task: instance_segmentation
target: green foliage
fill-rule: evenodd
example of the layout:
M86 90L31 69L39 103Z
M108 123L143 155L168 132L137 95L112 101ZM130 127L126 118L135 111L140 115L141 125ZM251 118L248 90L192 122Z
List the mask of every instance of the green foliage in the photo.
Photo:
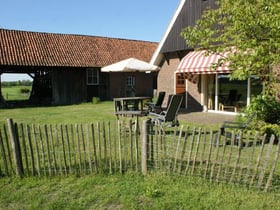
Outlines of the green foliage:
M99 103L100 102L100 98L98 97L93 97L92 99L92 103L95 104Z
M261 129L261 132L264 133L265 133L269 136L273 135L271 134L275 135L275 136L278 140L280 136L280 125L278 124L268 124L264 125Z
M280 104L274 97L264 96L258 96L254 98L253 97L252 101L245 111L248 115L250 115L255 112L257 116L255 120L250 124L250 128L254 130L258 130L262 133L266 133L269 137L273 134L279 139L280 135Z
M17 86L31 86L33 82L29 80L19 80L17 81L2 81L1 84L2 87L6 87Z
M28 88L21 88L20 91L21 94L26 94L30 93L30 89Z
M274 97L264 96L260 96L260 95L256 97L252 99L252 100L246 111L249 114L256 113L257 115L257 119L266 122L264 123L276 124L280 124L280 114L279 116L280 110L280 104Z
M225 62L229 62L230 67L233 71L230 78L240 79L244 79L252 75L257 75L263 81L267 81L268 85L275 82L275 78L271 67L280 63L280 55L279 51L280 47L280 4L279 0L251 0L247 1L241 0L220 0L217 9L206 10L203 14L202 18L198 20L195 26L190 26L184 29L181 34L186 41L187 45L195 48L206 49L211 53L230 52L227 58L222 59L213 67L218 66ZM270 90L268 87L266 90Z

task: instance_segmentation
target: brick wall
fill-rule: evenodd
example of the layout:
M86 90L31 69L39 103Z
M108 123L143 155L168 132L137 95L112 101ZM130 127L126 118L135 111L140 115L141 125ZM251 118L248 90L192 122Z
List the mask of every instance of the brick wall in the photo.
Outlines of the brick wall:
M175 55L169 55L169 60L167 61L165 60L163 65L160 70L158 76L158 87L157 92L161 91L165 91L167 96L171 94L175 94L176 90L175 89L175 82L174 78L175 76L174 72L175 72L180 62L179 58L177 57L175 53L173 54ZM201 110L200 100L200 96L199 85L191 82L188 82L188 91L187 104L187 108L191 110ZM168 97L165 97L165 99L163 103L163 107L165 107L167 103Z

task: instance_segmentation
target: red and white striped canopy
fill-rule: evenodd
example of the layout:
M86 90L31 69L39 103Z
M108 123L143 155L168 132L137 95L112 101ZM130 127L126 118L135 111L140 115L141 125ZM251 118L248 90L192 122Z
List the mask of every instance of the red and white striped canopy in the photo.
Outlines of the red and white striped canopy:
M224 63L224 64L216 68L215 70L211 68L212 65L218 62L220 58L226 57L228 53L218 54L211 54L207 56L205 55L206 51L202 50L203 51L193 51L187 54L181 61L177 69L176 73L181 73L202 74L207 74L226 73L230 73L231 71L228 67L228 63Z

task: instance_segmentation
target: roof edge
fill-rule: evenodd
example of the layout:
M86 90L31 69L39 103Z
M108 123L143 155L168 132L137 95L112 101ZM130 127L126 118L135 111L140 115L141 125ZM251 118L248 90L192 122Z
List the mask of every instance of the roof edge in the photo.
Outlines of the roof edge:
M164 34L159 44L150 61L151 64L155 65L159 65L160 61L161 61L162 55L161 56L160 52L172 28L180 13L186 1L187 0L181 0L181 1L178 6Z
M133 41L141 42L154 43L159 43L157 42L144 40L140 40L125 38L116 37L102 36L97 35L81 34L68 33L50 32L33 31L25 30L13 29L1 28L0 26L0 31L11 31L23 33L28 33L45 34L52 35L69 36L74 36L91 37L99 38L110 39L120 40Z

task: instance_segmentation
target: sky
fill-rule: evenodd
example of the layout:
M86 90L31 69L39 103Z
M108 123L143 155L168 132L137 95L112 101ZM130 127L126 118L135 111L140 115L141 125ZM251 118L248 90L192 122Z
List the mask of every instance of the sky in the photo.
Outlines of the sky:
M0 28L40 32L45 32L67 34L74 34L100 36L118 38L159 42L163 36L166 29L179 4L180 0L5 0L1 0L0 24ZM25 75L2 74L1 81L14 81L31 78Z

